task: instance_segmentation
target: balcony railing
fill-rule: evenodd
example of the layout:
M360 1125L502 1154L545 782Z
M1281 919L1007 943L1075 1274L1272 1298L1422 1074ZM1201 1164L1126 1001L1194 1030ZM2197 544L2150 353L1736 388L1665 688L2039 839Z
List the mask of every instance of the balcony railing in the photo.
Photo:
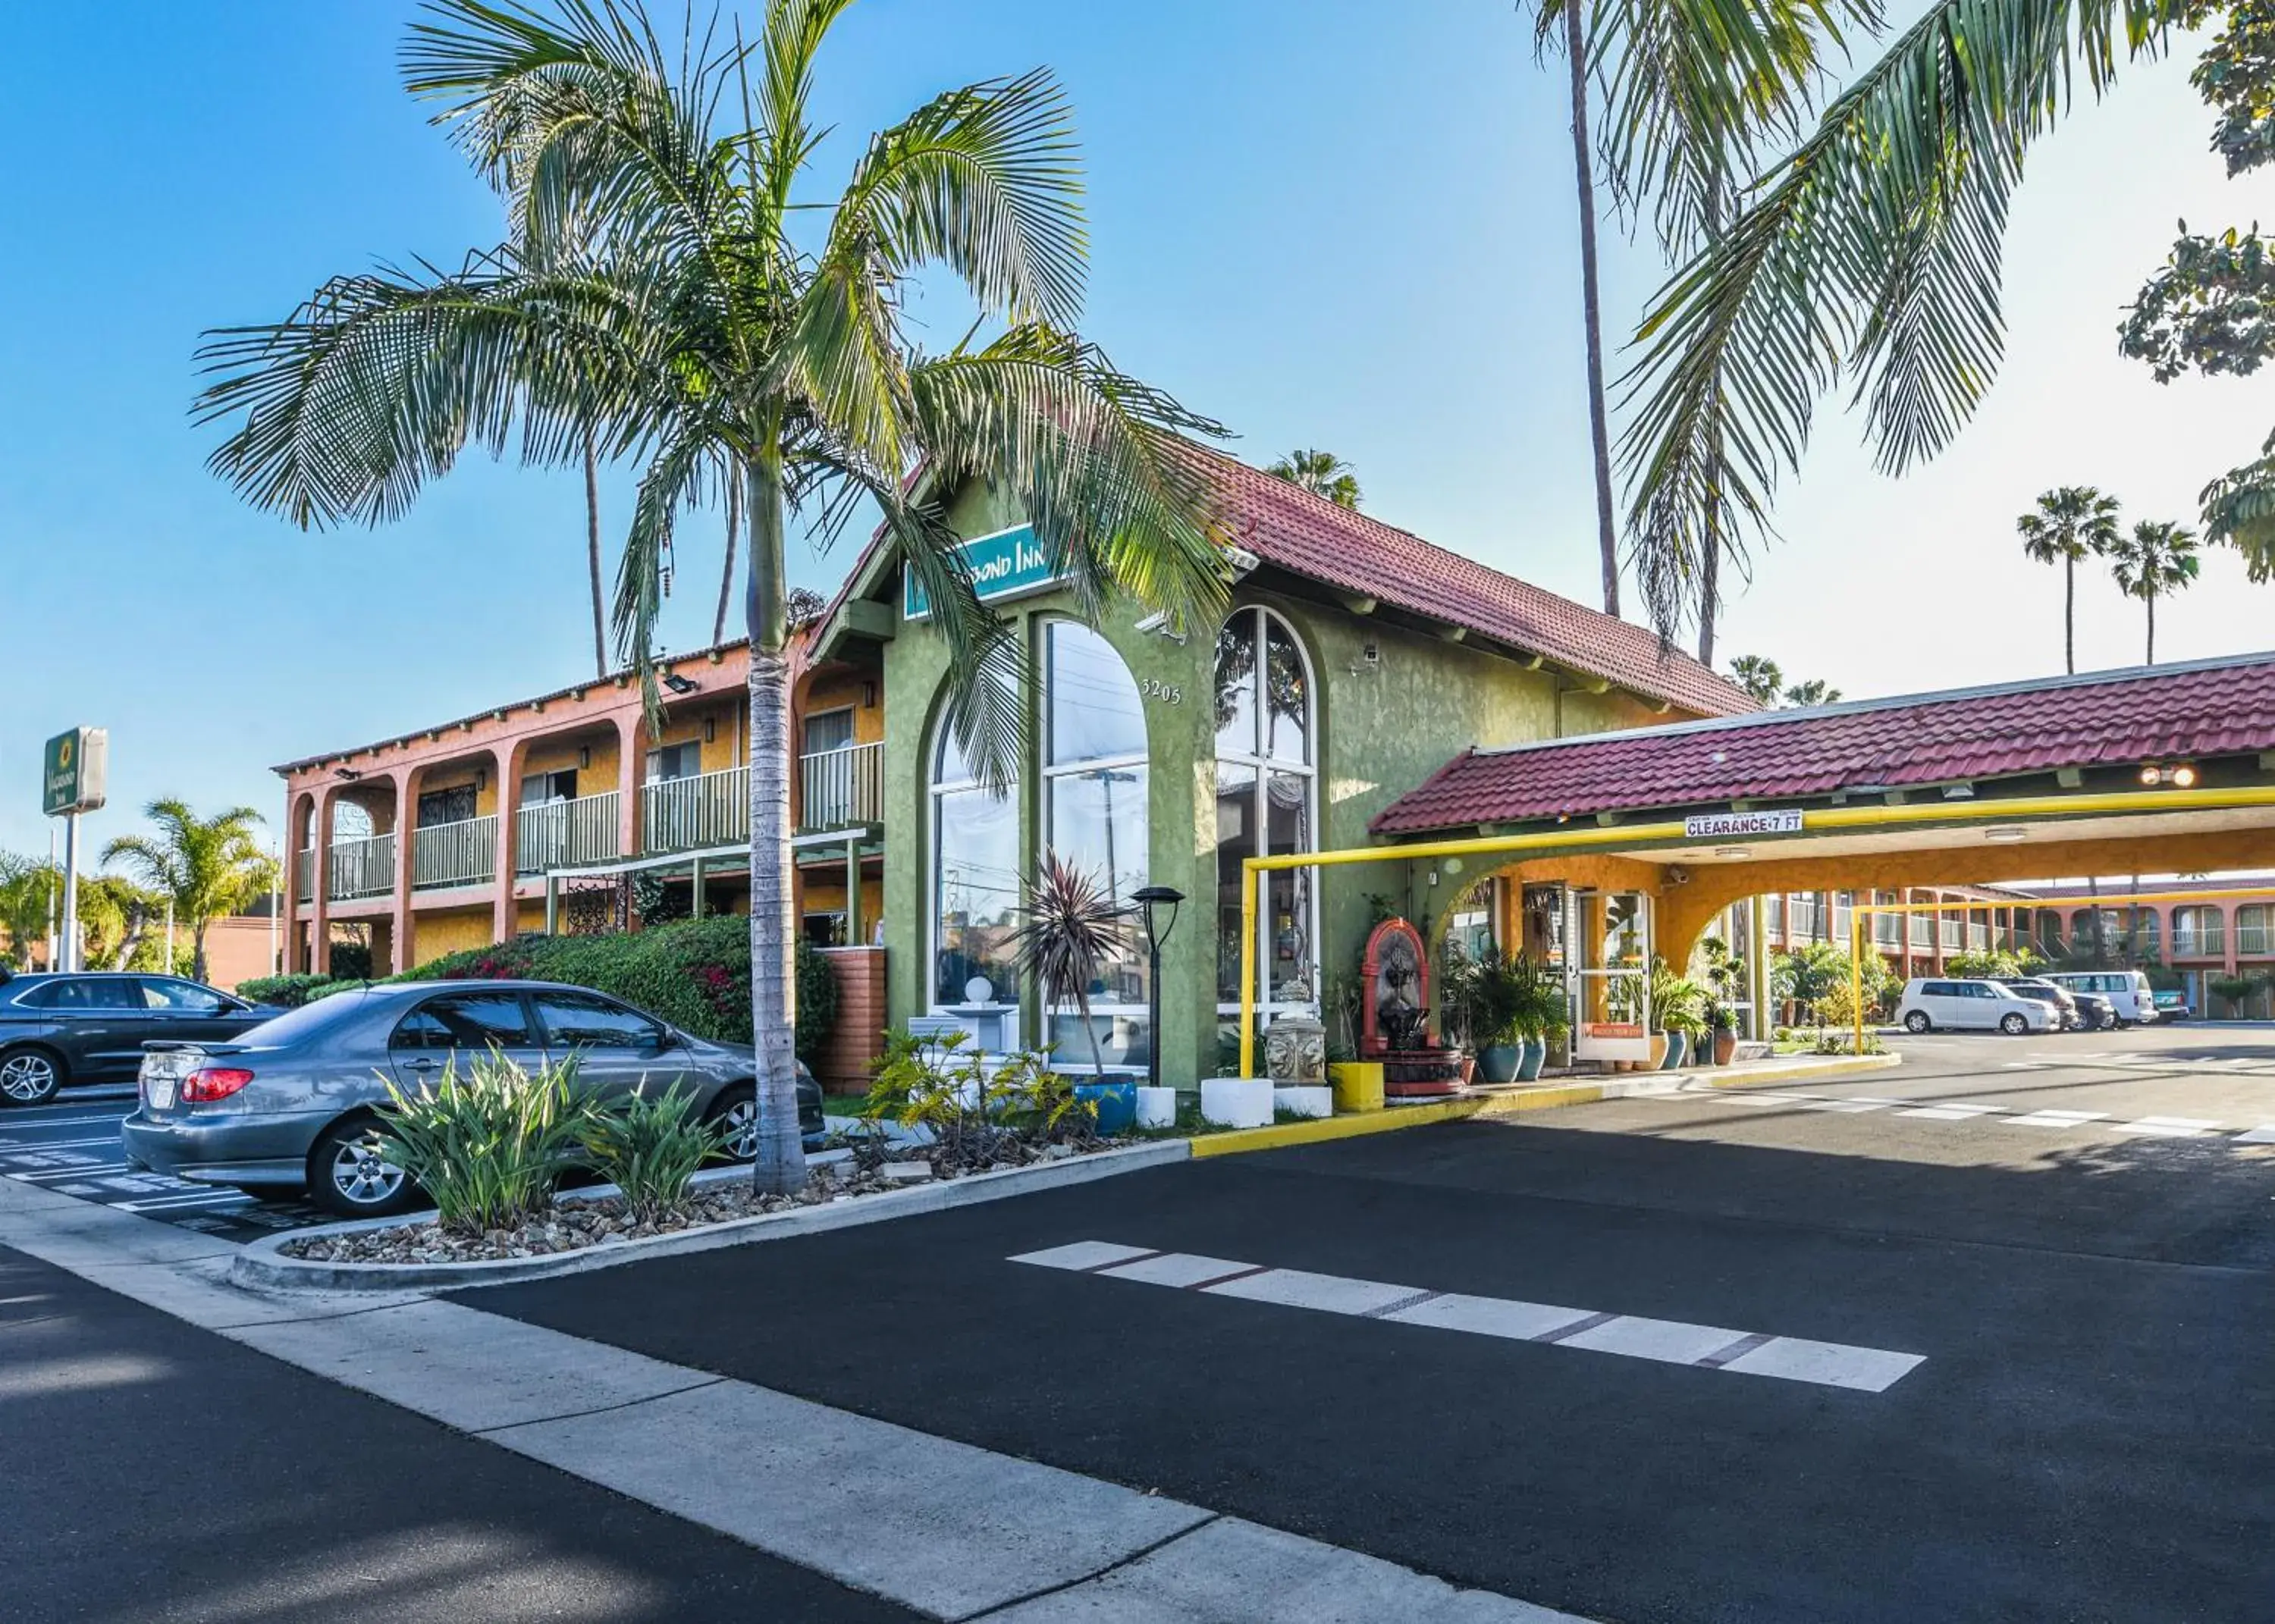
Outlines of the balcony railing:
M1873 918L1873 938L1878 946L1889 948L1900 948L1902 944L1902 916L1892 914L1875 914Z
M749 789L747 767L734 767L684 778L651 782L643 787L644 847L648 854L694 850L746 842L749 838Z
M388 895L393 892L396 869L396 836L390 833L333 842L329 853L329 901L342 901Z
M613 791L522 806L517 812L517 870L522 875L540 874L555 868L572 868L611 861L620 856L618 833L619 792Z
M803 755L801 759L802 810L797 823L802 831L823 830L880 821L881 816L883 750L881 741Z
M2239 956L2265 956L2275 953L2275 933L2264 910L2249 907L2238 910L2236 921L2236 948Z
M1940 922L1940 939L1943 948L1947 951L1961 950L1964 940L1962 922L1955 919L1943 918Z
M419 828L414 832L412 885L417 888L435 888L488 883L495 879L498 824L495 814Z
M311 848L295 852L295 895L303 904L314 901L315 890L315 850Z
M1987 951L1991 945L1990 927L1986 925L1970 924L1967 926L1967 935L1969 949L1978 953Z

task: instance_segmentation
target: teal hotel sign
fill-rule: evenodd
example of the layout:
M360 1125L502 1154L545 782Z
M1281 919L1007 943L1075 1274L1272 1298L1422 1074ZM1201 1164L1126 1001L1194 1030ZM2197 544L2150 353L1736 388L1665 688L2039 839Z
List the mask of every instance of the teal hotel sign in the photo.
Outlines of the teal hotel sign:
M977 597L983 602L1010 599L1048 589L1063 579L1028 524L1021 525L965 541L958 548L973 584ZM913 622L930 615L929 595L912 572L904 572L903 618Z

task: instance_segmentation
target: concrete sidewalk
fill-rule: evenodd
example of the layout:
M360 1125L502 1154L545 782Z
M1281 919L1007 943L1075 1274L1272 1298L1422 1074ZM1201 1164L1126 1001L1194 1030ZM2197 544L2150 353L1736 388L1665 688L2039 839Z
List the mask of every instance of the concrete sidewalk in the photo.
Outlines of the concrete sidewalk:
M206 1330L709 1529L826 1577L938 1620L1274 1621L1325 1624L1394 1619L1423 1624L1546 1624L1569 1616L1440 1581L1386 1561L1172 1499L1016 1458L419 1295L269 1297L228 1282L235 1245L0 1180L0 1242Z

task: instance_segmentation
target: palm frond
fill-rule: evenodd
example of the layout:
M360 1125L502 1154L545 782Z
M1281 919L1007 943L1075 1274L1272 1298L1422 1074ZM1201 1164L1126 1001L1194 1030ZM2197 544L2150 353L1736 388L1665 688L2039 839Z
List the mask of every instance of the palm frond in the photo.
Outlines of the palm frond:
M1167 394L1123 374L1098 348L1038 323L1015 327L985 347L920 360L910 369L918 422L934 472L950 485L973 474L990 478L1015 495L1047 555L1066 576L1092 618L1115 593L1199 623L1211 618L1225 600L1221 553L1213 529L1215 500L1205 462L1180 435L1223 436L1223 426L1189 411Z
M2028 147L2070 107L2078 86L2097 96L2112 83L2120 57L2156 53L2173 9L2168 0L1939 0L1824 113L1814 132L1762 181L1743 214L1663 289L1638 331L1639 356L1624 386L1631 416L1621 457L1631 482L1630 538L1641 558L1659 553L1679 575L1684 551L1701 547L1713 504L1742 531L1763 532L1779 477L1798 465L1818 397L1846 378L1881 468L1896 472L1940 449L1973 411L1996 369L2004 330L1997 297L2007 207Z

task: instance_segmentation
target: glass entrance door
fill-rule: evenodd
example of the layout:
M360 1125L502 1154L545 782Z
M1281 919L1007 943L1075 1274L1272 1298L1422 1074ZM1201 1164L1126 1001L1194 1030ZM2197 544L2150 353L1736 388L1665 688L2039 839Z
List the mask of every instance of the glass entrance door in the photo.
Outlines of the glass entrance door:
M1569 894L1568 941L1574 948L1568 973L1568 989L1572 1003L1575 1059L1645 1061L1650 1057L1649 1023L1650 901L1644 893L1575 890Z

